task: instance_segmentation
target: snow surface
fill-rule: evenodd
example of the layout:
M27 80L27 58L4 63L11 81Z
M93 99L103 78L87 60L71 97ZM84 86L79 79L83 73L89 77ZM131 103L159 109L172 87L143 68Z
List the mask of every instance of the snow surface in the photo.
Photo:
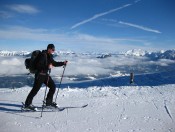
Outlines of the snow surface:
M33 79L33 75L26 75L27 71L24 66L24 61L27 56L23 55L1 56L0 59L0 132L27 132L31 131L44 132L114 132L175 132L175 63L173 58L174 54L173 50L159 52L161 55L155 59L155 54L151 53L138 56L138 51L135 55L108 54L106 53L102 54L90 53L78 54L71 52L59 52L55 58L55 60L62 59L62 60L67 59L69 62L66 68L65 74L58 97L57 102L60 106L67 108L61 112L44 112L42 118L40 118L41 112L21 112L20 108L22 103L26 98L32 87ZM35 97L32 103L37 106L41 106L44 95L45 87L44 84L41 89ZM54 68L51 75L55 81L58 89L58 87L63 68ZM130 72L134 72L134 84L129 84ZM83 105L88 103L88 106L84 108L75 108Z

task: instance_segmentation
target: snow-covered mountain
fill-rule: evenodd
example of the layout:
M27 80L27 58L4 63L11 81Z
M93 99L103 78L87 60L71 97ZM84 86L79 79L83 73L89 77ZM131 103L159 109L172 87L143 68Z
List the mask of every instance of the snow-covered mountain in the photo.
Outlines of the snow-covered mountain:
M146 53L145 56L146 56L153 59L166 59L175 60L175 50L169 50L165 51L161 50L163 51L154 52L150 53Z
M164 51L164 50L159 51L155 52L149 52L144 50L138 49L132 49L134 50L129 50L124 53L122 53L123 55L128 56L138 56L136 57L142 56L149 57L149 58L154 60L157 59L166 59L175 60L175 49L169 50ZM72 56L72 55L75 56L82 56L80 55L87 56L93 56L97 58L106 58L110 57L114 55L118 55L120 54L121 56L121 53L93 53L95 52L91 53L78 53L68 50L64 50L60 51L55 51L54 56L64 55L69 56L69 55ZM9 51L1 50L0 52L0 56L24 56L29 57L31 54L31 52L27 51Z
M100 59L109 57L113 56L109 53L104 53L106 54L101 54L96 57L98 58L102 58Z
M150 58L154 60L157 59L166 59L175 60L175 50L174 49L172 50L167 50L165 51L163 50L155 52L150 52L139 49L132 49L134 50L130 50L124 53L125 56L145 56Z
M132 49L134 50L129 50L124 53L125 56L145 56L146 53L147 55L147 51L146 51L139 49Z
M14 51L0 50L0 56L27 56L31 55L32 52L28 51ZM53 54L58 55L63 54L67 55L72 54L76 54L74 52L70 51L55 51L55 53Z
M31 53L27 51L10 51L0 50L0 56L25 56L29 54Z

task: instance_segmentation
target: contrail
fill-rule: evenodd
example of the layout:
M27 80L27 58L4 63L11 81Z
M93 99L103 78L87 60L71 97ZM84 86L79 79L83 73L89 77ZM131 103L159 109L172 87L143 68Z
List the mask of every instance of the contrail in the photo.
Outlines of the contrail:
M118 23L129 26L137 28L142 30L151 32L158 33L160 34L161 32L157 30L146 27L134 24L126 22L119 21Z
M110 10L102 13L97 14L90 18L82 21L72 26L71 29L73 29L79 26L89 22L93 20L103 16L114 12L122 9L128 7L132 5L133 4L127 4L125 5L124 5L120 7L113 9Z

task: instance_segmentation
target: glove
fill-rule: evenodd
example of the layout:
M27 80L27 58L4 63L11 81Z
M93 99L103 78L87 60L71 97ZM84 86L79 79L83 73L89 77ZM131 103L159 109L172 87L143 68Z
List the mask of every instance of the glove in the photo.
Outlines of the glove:
M64 61L64 65L67 65L68 61L66 61L68 60Z
M49 69L52 69L53 67L53 65L51 64L49 64Z

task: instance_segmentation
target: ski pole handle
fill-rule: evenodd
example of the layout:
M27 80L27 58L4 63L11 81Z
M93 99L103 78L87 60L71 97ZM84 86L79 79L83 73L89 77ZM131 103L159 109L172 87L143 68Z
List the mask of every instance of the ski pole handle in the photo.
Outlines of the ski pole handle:
M63 68L65 68L68 62L66 59L64 62Z

